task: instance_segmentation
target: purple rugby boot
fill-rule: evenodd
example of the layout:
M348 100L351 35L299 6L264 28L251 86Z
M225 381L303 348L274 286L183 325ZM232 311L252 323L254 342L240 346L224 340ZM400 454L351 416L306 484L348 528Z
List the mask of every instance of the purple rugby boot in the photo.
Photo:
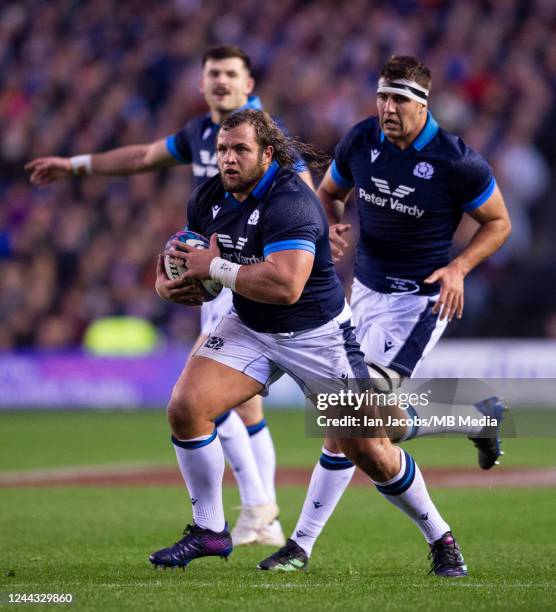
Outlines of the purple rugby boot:
M434 572L435 575L445 577L463 577L467 576L467 567L458 545L450 530L440 538L430 545L430 549L429 557L431 560L431 568L429 574Z
M218 556L227 560L233 549L231 537L226 523L223 531L217 532L201 528L194 524L186 526L183 538L168 548L164 548L149 555L150 562L157 567L179 567L183 568L194 559L209 556Z

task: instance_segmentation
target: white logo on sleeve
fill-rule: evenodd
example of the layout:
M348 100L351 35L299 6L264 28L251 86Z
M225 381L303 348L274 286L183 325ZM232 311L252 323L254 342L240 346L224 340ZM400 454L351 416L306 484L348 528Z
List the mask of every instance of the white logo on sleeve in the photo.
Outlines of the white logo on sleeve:
M376 149L372 149L371 152L371 163L375 163L374 162L380 154L380 150Z
M201 164L193 163L192 166L194 176L199 177L207 176L209 178L218 174L217 161L216 153L212 153L208 150L200 150L199 153Z
M255 209L251 214L248 220L247 224L250 225L257 225L260 216L259 211L258 209Z
M213 205L212 208L212 213L213 219L215 218L221 209L221 207L217 205Z
M431 179L434 173L434 167L430 163L426 162L419 162L415 167L413 173L417 177L429 180Z

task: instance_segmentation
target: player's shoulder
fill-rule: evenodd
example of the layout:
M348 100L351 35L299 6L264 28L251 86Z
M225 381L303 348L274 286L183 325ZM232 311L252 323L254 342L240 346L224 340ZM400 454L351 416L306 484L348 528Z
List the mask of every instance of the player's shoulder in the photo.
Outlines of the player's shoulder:
M346 133L345 138L355 140L357 137L364 136L368 137L372 140L376 140L380 139L380 129L378 117L374 116L369 116L352 126Z
M319 200L316 194L300 177L296 172L290 169L280 168L267 195L264 208L268 215L275 217L277 213L283 223L294 218L311 218L319 216L322 210Z
M341 140L336 150L336 156L343 156L351 154L357 151L359 145L366 148L369 146L376 146L380 143L381 133L377 116L370 116L352 126L345 134Z
M481 155L468 145L464 141L461 137L442 128L439 128L435 141L436 141L435 145L441 154L454 163L465 162L466 160L471 158L476 160L483 159Z
M469 184L472 184L477 181L482 183L492 177L492 170L488 162L485 158L464 142L464 140L459 136L442 129L439 129L434 141L434 145L431 149L433 155L447 164L453 180L460 184L462 180Z
M280 168L276 174L274 181L268 193L267 199L270 200L293 198L297 200L303 199L314 200L316 196L315 192L304 182L297 172L289 168Z
M209 113L201 115L192 117L186 121L181 130L191 136L201 134L208 128L212 127L212 121Z

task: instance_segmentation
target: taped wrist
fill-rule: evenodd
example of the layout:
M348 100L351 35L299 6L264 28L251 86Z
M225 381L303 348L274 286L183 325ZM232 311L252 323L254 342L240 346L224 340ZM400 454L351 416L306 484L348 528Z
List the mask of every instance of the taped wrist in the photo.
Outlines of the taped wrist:
M231 262L219 257L215 257L210 264L209 272L212 279L220 283L225 287L229 288L233 291L235 291L237 278L239 271L242 266L239 264Z
M74 156L70 158L70 162L73 174L77 176L92 175L92 155L88 154L82 155Z

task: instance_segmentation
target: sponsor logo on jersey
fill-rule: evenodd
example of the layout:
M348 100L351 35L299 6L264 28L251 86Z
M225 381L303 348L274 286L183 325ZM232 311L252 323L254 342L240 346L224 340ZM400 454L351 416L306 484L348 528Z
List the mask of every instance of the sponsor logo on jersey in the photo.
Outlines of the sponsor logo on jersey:
M388 352L394 345L395 344L391 341L387 340L384 345L384 352Z
M215 218L221 209L221 207L217 205L213 205L212 208L212 215L213 219Z
M259 220L260 214L258 209L255 209L251 214L248 220L248 225L257 225L257 224Z
M216 166L217 164L217 157L216 153L212 153L208 150L203 150L202 148L199 152L200 157L202 165L209 165Z
M390 189L389 183L385 180L374 177L371 177L371 179L380 192L385 194L394 196L396 198L403 198L409 194L415 191L415 189L404 185L400 185L392 191Z
M223 247L228 248L235 249L233 250L241 251L247 242L249 238L243 237L238 237L237 241L235 246L230 235L224 234L217 234L219 242L221 243Z
M422 217L425 211L416 205L410 205L402 203L401 200L409 194L411 194L416 189L401 185L391 191L387 181L370 177L380 192L386 194L391 197L381 197L373 193L369 194L365 189L359 187L359 198L367 202L383 208L389 208L400 213L418 218Z
M418 177L429 180L431 179L434 173L434 167L430 163L426 162L420 162L414 167L413 174Z
M202 177L206 176L206 177L210 178L218 174L218 168L215 166L203 166L199 164L193 163L192 166L193 175L197 177Z
M200 149L199 153L201 164L193 163L192 168L194 176L199 177L209 177L209 178L218 174L217 161L216 153L213 153L209 150Z
M243 265L246 264L246 265L260 263L265 260L261 257L258 257L254 255L249 256L245 256L237 252L232 253L234 254L225 253L221 253L222 258L232 262L239 263Z
M239 237L235 245L230 235L224 234L217 234L219 242L221 243L223 247L234 250L234 253L221 253L221 257L226 260L242 264L251 264L260 263L263 261L263 257L258 257L254 255L245 256L240 253L248 241L248 238L244 237Z
M380 150L376 149L372 149L371 152L371 163L375 163L374 162L380 154Z

